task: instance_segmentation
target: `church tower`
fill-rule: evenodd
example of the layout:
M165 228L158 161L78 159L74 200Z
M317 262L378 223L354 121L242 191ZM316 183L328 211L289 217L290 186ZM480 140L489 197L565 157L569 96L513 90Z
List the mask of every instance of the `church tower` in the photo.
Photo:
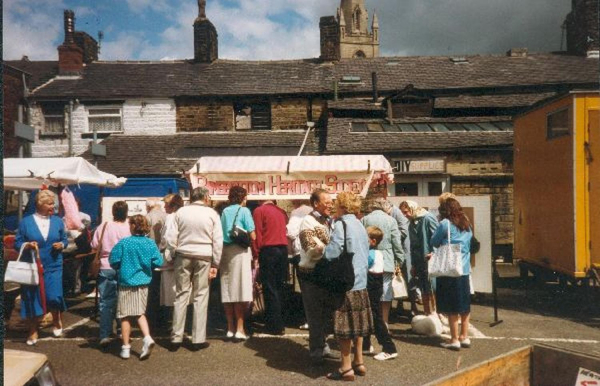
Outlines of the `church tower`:
M343 58L348 58L365 57L370 58L379 56L379 25L377 16L374 14L372 19L370 31L368 26L369 20L368 13L365 7L365 0L342 0L336 16L322 17L320 21L321 43L321 57L323 60L334 61Z

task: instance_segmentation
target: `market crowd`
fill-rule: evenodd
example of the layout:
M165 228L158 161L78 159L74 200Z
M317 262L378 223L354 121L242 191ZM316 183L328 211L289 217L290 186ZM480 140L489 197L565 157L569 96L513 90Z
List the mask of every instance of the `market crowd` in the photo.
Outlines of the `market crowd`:
M335 380L352 380L367 373L363 354L374 354L370 335L375 337L383 349L373 357L377 360L395 359L399 354L388 330L388 320L398 284L406 286L412 312L417 313L417 303L422 302L425 315L447 317L451 339L440 344L446 349L457 350L471 346L468 332L471 288L470 279L471 223L453 194L442 194L437 217L413 201L404 201L397 207L384 198L363 199L351 192L340 192L334 202L326 189L315 189L307 202L293 201L294 208L289 215L273 201L263 201L252 213L247 206L247 191L238 185L230 189L228 202L213 209L206 188L194 188L187 206L177 193L164 196L164 212L158 199L147 200L147 215L128 216L128 204L121 200L112 205L112 220L100 224L89 241L97 276L100 347L111 343L115 320L122 339L120 357L130 358L131 323L136 322L144 337L140 359L148 359L155 345L150 330L162 322L170 322L170 351L177 351L183 343L186 318L191 317L191 350L201 350L209 346L206 336L210 282L219 277L221 298L227 323L224 339L240 342L249 338L245 320L256 296L257 282L261 285L264 298L265 329L268 334L283 335L285 331L286 288L290 261L298 279L309 336L309 356L314 363L321 363L326 358L336 358L325 340L331 329L339 343L341 367L326 377ZM75 229L79 235L85 229L84 216L72 202L62 219L55 215L56 194L43 189L35 197L36 212L20 221L14 248L21 251L23 261L39 256L40 272L39 286L21 286L21 316L29 322L28 345L37 344L40 317L52 312L54 337L62 336L62 313L66 308L63 291L63 250L68 247L69 232ZM459 249L462 273L450 276L437 275L434 286L427 270L434 250L450 244Z

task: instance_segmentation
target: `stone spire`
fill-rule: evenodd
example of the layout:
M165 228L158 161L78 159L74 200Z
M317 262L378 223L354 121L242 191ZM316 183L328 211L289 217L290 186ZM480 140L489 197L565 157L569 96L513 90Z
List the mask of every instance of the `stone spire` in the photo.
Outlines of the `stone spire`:
M377 15L374 10L372 24L372 29L377 29L379 28L379 24Z
M207 18L206 15L206 0L198 0L198 9L199 7L198 19L202 20Z

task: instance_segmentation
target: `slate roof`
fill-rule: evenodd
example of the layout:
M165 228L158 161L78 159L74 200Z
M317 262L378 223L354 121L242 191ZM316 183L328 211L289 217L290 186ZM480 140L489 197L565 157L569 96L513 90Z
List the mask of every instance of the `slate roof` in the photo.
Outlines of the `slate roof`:
M427 131L406 132L402 131L394 132L389 131L371 132L356 132L351 129L356 126L369 125L373 126L390 124L385 120L365 120L341 118L332 118L328 119L327 136L327 141L324 154L363 154L411 151L450 151L503 148L511 148L513 143L513 137L512 124L509 117L472 117L467 119L463 118L423 118L399 120L393 120L398 124L412 124L412 125L437 123L448 126L457 125L487 124L499 127L498 131L477 130L469 131L450 131L444 132L431 130Z
M538 86L553 84L598 84L599 71L597 59L557 54L530 54L526 57L510 57L502 55L468 56L466 63L455 64L449 57L435 56L363 58L345 59L334 63L322 62L317 59L274 61L237 61L220 59L208 64L184 60L167 62L94 62L85 67L81 78L76 80L58 78L36 91L32 96L38 98L63 98L67 97L90 98L204 96L266 95L287 94L312 94L333 93L333 80L341 81L344 76L357 76L361 81L339 84L339 92L358 92L363 93L371 91L371 72L377 72L379 91L390 93L405 88L409 83L422 90L474 88L489 87L520 87L526 85Z
M301 147L305 135L303 131L290 132L280 131L278 132L254 132L234 133L230 132L186 133L160 136L144 135L111 135L102 142L107 148L107 158L98 158L98 167L102 170L120 176L146 175L167 176L180 175L182 170L189 170L201 156L250 155L296 155ZM317 139L312 131L302 154L307 155L318 155ZM81 155L88 160L93 160L91 152L87 151Z
M521 107L529 106L540 101L550 98L558 94L554 92L549 92L545 93L521 94L493 95L481 95L477 96L469 95L460 95L453 97L441 97L435 98L434 108L451 108L455 109L462 108L505 108L518 106Z
M40 61L18 60L13 60L11 61L3 61L7 64L31 75L29 78L28 89L32 90L43 84L54 77L58 74L58 61Z

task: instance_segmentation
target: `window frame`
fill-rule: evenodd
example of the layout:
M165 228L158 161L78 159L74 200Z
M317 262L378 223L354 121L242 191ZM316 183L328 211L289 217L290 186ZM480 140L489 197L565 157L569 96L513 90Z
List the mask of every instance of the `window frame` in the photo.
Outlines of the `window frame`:
M249 101L239 100L233 102L234 124L234 131L244 132L247 131L272 131L272 108L270 100L253 100ZM246 108L250 108L250 126L246 128L238 128L238 112ZM257 125L262 119L257 117L254 113L258 109L258 114L267 113L269 117L263 118L268 120L264 126L257 127Z
M44 119L44 123L40 133L39 132L40 137L62 137L66 136L66 129L67 129L65 121L66 117L65 107L64 103L57 102L59 103L42 103L40 107L41 107L42 113ZM56 119L58 118L61 122L62 131L48 131L48 121L53 118Z
M546 115L545 123L546 127L546 139L551 140L571 135L573 126L572 119L572 110L570 106L564 106L549 112ZM567 124L565 128L556 126L551 128L551 119L557 115L566 112L567 115L566 120Z
M119 117L119 122L120 130L97 130L96 133L101 134L120 133L124 133L123 122L123 105L93 105L91 106L86 106L87 126L87 133L93 133L90 122L90 119L101 118L112 118ZM101 111L104 110L118 110L118 113L90 114L90 112L95 111Z

